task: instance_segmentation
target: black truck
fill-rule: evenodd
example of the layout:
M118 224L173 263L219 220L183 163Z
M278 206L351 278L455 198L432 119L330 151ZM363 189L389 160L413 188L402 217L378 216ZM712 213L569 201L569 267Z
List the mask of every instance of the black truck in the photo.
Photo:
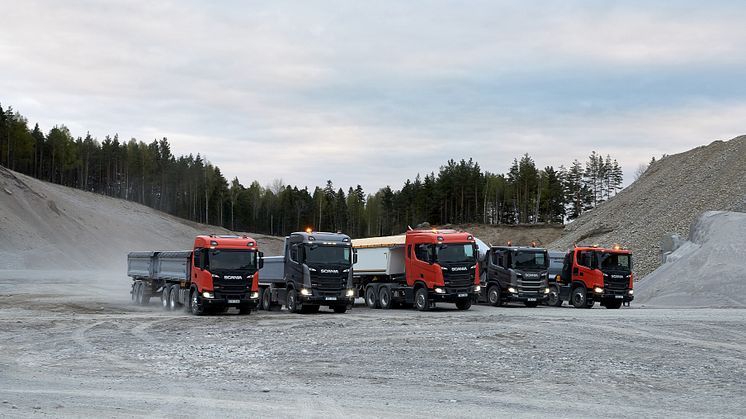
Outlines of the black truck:
M353 265L356 258L349 236L339 233L317 232L294 232L285 238L284 256L264 257L264 267L259 271L260 309L268 310L285 305L288 311L296 313L308 313L317 312L322 305L328 307L337 313L344 313L353 306L355 292L352 287Z
M482 266L486 274L481 276L481 289L478 302L486 302L494 306L499 306L512 301L522 302L528 307L535 307L546 299L548 295L548 285L547 270L549 266L549 257L546 249L526 246L493 246L487 253Z

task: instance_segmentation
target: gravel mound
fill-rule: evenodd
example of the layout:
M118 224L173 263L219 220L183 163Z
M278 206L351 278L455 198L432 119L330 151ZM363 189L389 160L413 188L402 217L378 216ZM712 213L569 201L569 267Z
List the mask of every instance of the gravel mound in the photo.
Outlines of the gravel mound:
M723 307L746 308L746 235L746 212L705 212L692 224L688 240L677 244L677 248L667 256L667 262L646 277L636 288L636 302L650 306L671 307Z
M741 136L728 141L719 141L679 154L668 156L652 164L642 177L616 196L566 226L564 236L550 245L550 249L565 250L572 247L574 243L608 245L618 243L633 250L635 257L635 271L640 279L655 270L661 263L660 243L663 237L675 233L683 237L689 236L690 221L707 211L731 211L746 212L746 136Z
M191 248L195 235L209 233L228 233L225 229L186 221L135 203L45 182L0 167L0 270L113 270L125 274L127 252L135 250L175 250ZM268 255L281 249L281 239L262 235L254 235Z

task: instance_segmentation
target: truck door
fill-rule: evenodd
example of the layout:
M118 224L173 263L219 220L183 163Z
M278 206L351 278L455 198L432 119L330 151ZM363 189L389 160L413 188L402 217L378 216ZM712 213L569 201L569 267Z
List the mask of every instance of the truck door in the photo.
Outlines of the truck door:
M304 253L303 243L296 239L292 238L287 241L285 252L285 277L286 283L291 283L298 288L303 281L303 271L302 266Z
M407 272L407 284L412 287L416 281L424 281L428 288L432 289L434 287L436 272L441 269L432 263L435 253L434 245L426 243L413 244L414 257L409 260Z
M504 256L505 256L504 251L495 249L490 254L490 258L488 276L488 281L501 281L500 274Z
M573 280L581 281L588 287L592 287L593 274L592 261L594 255L593 251L584 250L576 252L576 258L572 273Z

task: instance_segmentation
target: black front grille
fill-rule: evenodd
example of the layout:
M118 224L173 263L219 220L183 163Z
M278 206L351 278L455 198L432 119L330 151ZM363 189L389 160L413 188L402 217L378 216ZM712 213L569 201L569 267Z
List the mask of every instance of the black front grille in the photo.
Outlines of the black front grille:
M629 277L615 278L608 275L604 277L604 287L608 290L612 290L623 291L628 288L629 281Z
M472 273L468 272L460 272L456 273L452 272L444 272L444 283L446 287L457 288L467 288L474 284L474 278Z
M338 291L346 287L347 277L341 277L337 275L327 275L311 274L311 283L312 287L318 290L323 291Z

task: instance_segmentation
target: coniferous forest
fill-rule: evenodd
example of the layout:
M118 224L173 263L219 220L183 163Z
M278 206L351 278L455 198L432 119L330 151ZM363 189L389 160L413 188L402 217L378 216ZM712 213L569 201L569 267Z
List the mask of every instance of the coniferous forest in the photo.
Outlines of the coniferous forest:
M364 191L359 185L346 191L335 187L332 181L313 188L285 185L278 179L264 186L255 180L247 185L235 178L229 181L218 168L200 155L174 156L166 137L147 143L136 139L122 140L116 134L104 138L76 137L63 125L53 127L45 133L36 123L31 129L26 118L9 106L4 109L0 104L0 165L42 180L136 202L193 221L222 226L232 230L281 235L311 226L316 230L341 231L356 237L397 234L422 222L438 225L472 223L497 224L558 223L575 218L616 194L622 188L623 176L619 163L610 156L592 152L585 162L575 160L566 166L539 168L528 154L515 158L508 172L503 174L486 172L473 160L447 160L437 173L416 174L413 180L407 179L398 190L387 186L375 191Z

